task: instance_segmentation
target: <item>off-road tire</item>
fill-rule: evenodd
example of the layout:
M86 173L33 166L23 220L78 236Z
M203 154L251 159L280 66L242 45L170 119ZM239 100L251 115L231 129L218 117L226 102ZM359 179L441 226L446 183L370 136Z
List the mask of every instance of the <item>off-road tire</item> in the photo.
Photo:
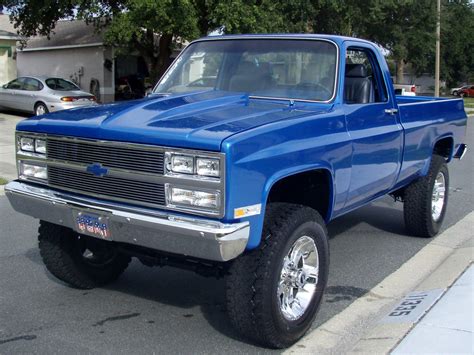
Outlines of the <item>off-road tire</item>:
M446 161L444 157L434 154L432 158L429 170L427 175L413 182L405 189L404 196L404 217L406 228L411 235L429 238L434 236L439 232L446 212L448 201L449 179L449 174ZM435 180L439 172L444 173L445 183L445 196L444 205L439 219L435 221L432 216L432 196Z
M92 237L82 236L68 228L42 221L41 220L38 232L39 247L41 256L46 267L55 277L76 288L83 289L89 289L109 283L117 279L124 271L130 262L131 258L118 252L114 252L114 256L103 265L91 265L85 262L79 250L81 241L81 238L94 238ZM110 244L110 248L116 248L111 242L98 240L98 242Z
M272 348L284 348L290 346L303 336L310 327L319 308L327 281L329 262L329 252L326 227L323 220L317 211L305 206L283 203L271 203L267 208L261 243L259 247L238 257L230 266L226 280L226 293L227 309L230 320L234 327L246 338L261 345ZM284 257L294 242L303 235L310 236L314 241L318 251L319 261L319 277L314 295L305 312L300 318L294 321L290 321L284 318L280 309L277 293L277 288Z

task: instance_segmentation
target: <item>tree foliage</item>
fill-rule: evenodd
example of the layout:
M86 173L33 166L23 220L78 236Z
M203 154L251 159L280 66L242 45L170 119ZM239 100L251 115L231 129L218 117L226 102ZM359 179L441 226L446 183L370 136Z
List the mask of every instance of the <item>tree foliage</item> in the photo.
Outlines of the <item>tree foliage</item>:
M48 35L53 31L58 20L66 18L78 18L94 24L97 28L105 30L105 39L107 43L125 51L135 50L146 58L154 77L159 76L168 66L173 47L177 41L191 40L219 29L226 33L247 33L292 32L327 33L361 37L374 41L388 50L397 64L398 79L402 81L403 66L409 62L418 74L433 71L434 59L436 15L435 0L367 0L362 2L357 0L143 0L0 0L0 4L7 7L20 34L29 37L37 34ZM451 82L467 80L473 70L473 10L468 0L443 0L442 33L442 78Z

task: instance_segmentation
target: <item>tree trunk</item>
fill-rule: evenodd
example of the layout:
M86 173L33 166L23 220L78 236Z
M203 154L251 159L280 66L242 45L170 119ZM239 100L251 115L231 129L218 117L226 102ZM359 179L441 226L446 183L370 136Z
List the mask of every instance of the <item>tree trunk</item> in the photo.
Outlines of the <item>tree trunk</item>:
M152 60L151 65L151 71L150 75L155 83L164 73L170 64L171 60L172 48L171 48L173 36L172 34L162 34L159 41L158 56Z
M396 74L396 83L399 84L404 84L404 71L405 63L403 59L397 60L396 65L397 65Z

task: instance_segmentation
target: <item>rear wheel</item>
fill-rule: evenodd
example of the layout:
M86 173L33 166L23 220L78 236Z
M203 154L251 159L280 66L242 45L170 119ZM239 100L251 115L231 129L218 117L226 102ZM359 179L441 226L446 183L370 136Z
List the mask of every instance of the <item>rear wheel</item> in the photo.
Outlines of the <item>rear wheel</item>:
M37 116L49 113L49 111L46 105L45 104L40 102L35 105L35 115L37 115Z
M423 237L432 237L438 233L441 227L446 211L448 200L449 176L448 170L445 158L438 155L433 155L428 174L424 177L417 180L407 187L404 194L404 217L406 226L410 234Z
M42 221L41 220L39 230L39 245L40 253L47 269L56 277L74 287L82 289L89 289L109 283L117 279L123 272L131 261L130 257L119 253L115 245L110 242L87 236L81 235L67 228Z
M230 319L234 326L243 336L267 347L278 348L288 347L302 337L310 327L318 310L327 281L329 258L327 234L322 217L314 210L305 206L282 203L273 203L268 206L265 218L265 224L260 247L245 254L234 261L229 270L226 290L227 306Z

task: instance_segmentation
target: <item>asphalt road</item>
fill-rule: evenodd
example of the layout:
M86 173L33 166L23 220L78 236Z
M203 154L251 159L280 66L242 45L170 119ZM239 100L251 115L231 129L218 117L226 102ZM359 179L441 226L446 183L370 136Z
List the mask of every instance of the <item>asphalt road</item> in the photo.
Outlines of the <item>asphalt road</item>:
M225 314L223 281L201 277L190 272L169 268L147 268L135 260L118 281L106 288L85 291L69 288L48 274L41 261L37 247L36 237L37 221L14 212L4 196L0 196L0 354L25 353L93 353L101 354L116 353L208 353L267 352L241 340L230 326ZM407 236L404 227L401 205L386 197L366 207L333 221L329 226L331 254L331 270L325 299L314 327L328 320L393 272L430 241ZM449 165L451 178L450 199L444 228L449 227L474 209L473 173L474 155L472 151L461 162L455 161ZM474 147L474 129L471 118L466 141L470 147Z

